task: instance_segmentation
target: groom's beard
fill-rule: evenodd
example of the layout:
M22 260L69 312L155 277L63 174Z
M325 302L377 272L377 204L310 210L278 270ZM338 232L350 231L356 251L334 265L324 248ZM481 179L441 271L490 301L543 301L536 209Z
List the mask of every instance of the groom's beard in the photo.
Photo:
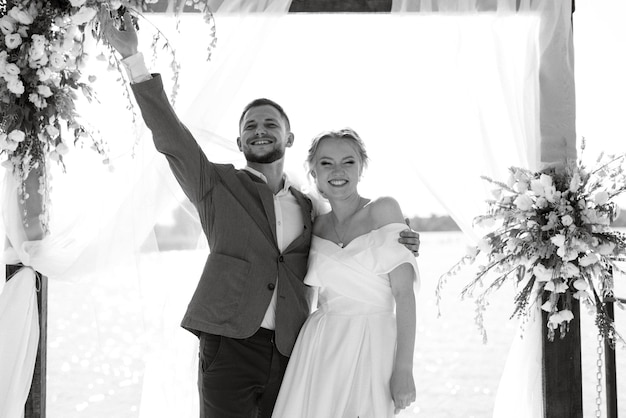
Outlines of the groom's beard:
M247 161L250 162L264 164L269 164L274 162L284 157L285 153L285 148L277 148L272 150L265 154L260 155L249 152L244 152L244 155Z

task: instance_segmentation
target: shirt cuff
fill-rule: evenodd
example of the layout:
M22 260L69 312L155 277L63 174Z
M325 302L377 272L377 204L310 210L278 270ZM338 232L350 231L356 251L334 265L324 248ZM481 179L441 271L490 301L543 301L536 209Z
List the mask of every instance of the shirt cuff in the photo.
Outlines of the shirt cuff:
M152 78L151 74L147 68L144 59L143 54L139 52L126 58L121 60L122 63L132 83L137 83L148 80Z

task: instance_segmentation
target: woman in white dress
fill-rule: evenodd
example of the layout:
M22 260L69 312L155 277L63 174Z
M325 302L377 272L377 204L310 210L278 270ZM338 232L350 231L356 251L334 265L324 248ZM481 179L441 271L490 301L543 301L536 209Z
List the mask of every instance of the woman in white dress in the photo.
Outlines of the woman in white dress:
M420 283L414 255L396 240L398 232L406 228L399 205L394 199L387 197L371 200L359 195L357 188L360 177L367 163L367 155L362 141L354 131L346 129L321 134L313 140L308 157L309 170L321 194L328 199L332 210L316 218L307 274L305 284L319 288L318 309L308 319L301 330L290 359L273 414L274 418L389 418L415 401L416 393L412 369L415 339L416 317L414 288Z

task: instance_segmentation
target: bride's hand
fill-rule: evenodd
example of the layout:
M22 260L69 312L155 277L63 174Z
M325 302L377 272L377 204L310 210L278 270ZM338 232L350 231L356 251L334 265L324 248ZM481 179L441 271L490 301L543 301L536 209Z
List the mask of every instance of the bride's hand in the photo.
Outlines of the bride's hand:
M390 389L395 408L394 414L398 414L401 410L406 408L416 400L416 390L412 372L412 370L406 369L394 369L390 383Z
M100 21L103 26L103 30L102 32L106 41L124 58L134 55L138 52L138 38L130 12L126 10L123 16L124 22L124 29L120 30L116 25L108 10L102 10L101 12Z

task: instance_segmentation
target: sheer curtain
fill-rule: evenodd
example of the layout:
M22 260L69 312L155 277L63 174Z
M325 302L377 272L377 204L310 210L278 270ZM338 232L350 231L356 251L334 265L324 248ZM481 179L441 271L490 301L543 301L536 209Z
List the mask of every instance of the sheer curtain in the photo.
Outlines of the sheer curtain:
M145 253L157 250L153 229L159 218L179 204L183 197L163 158L154 151L149 132L142 123L133 124L117 75L108 69L105 63L92 59L84 72L97 75L96 91L101 104L79 103L80 113L94 130L100 132L109 146L108 165L91 150L75 149L66 158L67 173L61 173L58 167L50 165L54 188L52 194L51 233L40 241L28 241L22 227L17 191L18 182L8 170L2 170L1 231L9 243L3 255L3 264L22 264L26 266L0 287L0 416L10 418L22 416L33 373L39 334L37 314L35 270L47 276L51 283L63 281L104 288L114 277L145 287L145 297L156 294L149 289L153 286L145 275ZM197 402L188 399L196 394L195 375L181 387L165 396L153 387L156 381L174 376L151 370L153 360L162 360L161 352L171 347L166 345L173 323L168 317L155 321L157 330L146 324L146 333L154 339L149 346L158 347L153 351L146 349L147 366L144 396L148 400L141 412L141 416L196 416ZM220 33L224 46L230 43L235 51L255 46L246 42L252 39L259 45L263 43L271 17L256 19L249 26L246 12L286 13L290 1L273 1L250 6L250 2L225 2L215 13L241 20L229 38ZM223 89L219 100L222 105L229 101L228 86L234 87L254 54L242 54L237 57L222 57L221 61L239 65L239 75L228 69L213 77ZM148 52L153 23L173 40L176 34L173 16L148 16L149 23L142 21L144 51ZM216 161L238 160L238 150L230 143L213 138L211 153ZM146 303L144 314L170 315L178 325L182 312L165 312L158 299ZM181 108L195 87L193 82L184 78L181 84ZM88 49L91 56L98 56L100 46L90 39ZM184 16L198 26L204 25L199 16ZM158 283L166 288L158 293L163 294L173 287L171 283ZM193 349L194 340L187 339L185 350ZM223 66L218 61L210 64L214 68ZM184 399L175 398L180 393L184 393ZM203 77L201 72L191 76ZM168 385L178 382L170 380Z
M464 150L467 145L461 132L446 128L442 134L444 140L436 142L437 154L446 156L446 165L437 159L423 158L415 166L415 173L429 188L469 237L476 239L480 231L474 230L471 223L473 217L483 212L482 200L489 197L489 192L481 182L480 174L506 181L508 166L519 166L535 170L545 164L572 156L572 147L565 149L561 146L573 127L570 120L574 108L559 109L545 101L543 112L539 105L541 93L539 86L540 76L548 83L557 71L560 86L549 90L544 86L544 94L548 91L553 92L567 104L574 105L567 95L573 94L573 58L570 1L499 0L495 1L469 0L406 0L393 2L393 10L400 13L420 13L430 15L476 16L481 11L493 34L493 43L487 47L489 54L477 56L471 44L474 39L459 36L457 47L459 62L455 75L468 93L469 101L479 126L479 138L470 145L480 147L482 152L472 158L473 165L468 165L464 152L449 152L450 148ZM521 328L512 343L502 375L492 416L528 418L543 416L543 403L541 333L545 331L541 324L541 314L538 306L534 316ZM428 175L446 170L446 167L462 167L463 176ZM494 77L499 80L500 89L484 89L487 80ZM511 48L525 52L521 55L511 54ZM458 26L461 32L468 24L464 23ZM550 136L556 132L559 136L558 140ZM544 141L540 136L544 127Z
M489 193L479 175L502 178L510 164L536 168L539 163L538 69L544 44L568 31L557 23L569 18L568 1L522 1L518 10L515 1L394 1L392 16L322 16L309 28L302 17L283 18L291 1L223 2L215 14L219 44L208 63L202 50L183 47L202 43L209 31L198 16L181 16L180 34L173 30L172 16L148 16L149 20L168 34L181 62L181 87L177 102L178 115L188 125L213 161L243 164L235 143L238 114L246 103L259 95L272 98L284 105L291 118L297 145L289 151L287 170L306 187L302 166L308 141L318 131L350 124L365 138L373 161L366 178L382 179L378 189L369 189L367 195L390 194L399 198L416 194L404 185L413 182L423 183L472 238L471 219L483 210L482 203ZM197 416L196 384L197 350L195 338L177 326L206 256L206 248L171 260L179 268L158 273L156 257L169 260L170 253L158 253L152 227L184 199L163 158L154 151L149 134L141 124L133 125L114 75L94 60L89 68L99 76L101 105L81 106L81 112L104 136L110 146L110 165L106 166L89 150L74 150L67 158L67 173L54 172L51 235L39 242L26 242L20 223L15 180L5 172L1 214L12 249L5 254L5 263L22 262L56 281L66 281L94 287L133 283L138 292L144 323L145 361L139 416ZM33 309L35 282L29 267L25 269L30 278L12 277L0 295L0 335L16 335L16 339L0 339L0 393L8 395L0 406L20 411L30 384L36 344L36 313ZM385 29L404 40L400 60L394 62L388 41L376 31L377 19L396 19ZM365 84L351 85L351 79L380 63L389 63ZM363 29L346 35L340 19L363 20ZM502 386L515 391L515 379L519 370L507 367ZM167 54L156 56L151 69L168 74ZM359 68L349 67L357 53L372 57ZM144 46L150 43L149 25L142 25ZM296 47L287 44L286 32L299 40ZM344 46L336 55L329 56L332 43ZM313 70L313 77L299 78L303 69ZM277 78L268 79L268 65ZM402 97L405 105L390 107ZM341 81L331 86L331 77ZM13 386L15 393L2 389ZM524 405L518 395L516 405Z

